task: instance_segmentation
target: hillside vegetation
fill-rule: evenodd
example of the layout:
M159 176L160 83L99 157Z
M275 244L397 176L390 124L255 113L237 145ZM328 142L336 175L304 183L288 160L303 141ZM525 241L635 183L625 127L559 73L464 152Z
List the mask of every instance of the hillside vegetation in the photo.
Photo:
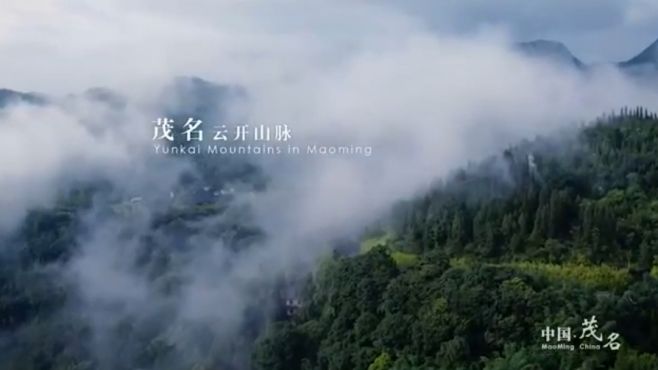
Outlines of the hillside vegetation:
M495 369L499 370L560 369L658 369L658 259L658 120L643 109L624 110L618 115L605 117L578 130L519 144L498 156L463 169L425 195L399 204L392 212L390 225L362 244L361 253L353 256L335 256L309 279L300 311L290 319L274 323L260 340L253 360L257 368L271 370L321 369L328 370ZM541 349L543 328L571 327L571 337L568 342L574 349ZM582 335L583 320L596 316L601 341ZM619 334L617 351L605 346L613 332ZM583 344L598 344L600 349L580 349Z

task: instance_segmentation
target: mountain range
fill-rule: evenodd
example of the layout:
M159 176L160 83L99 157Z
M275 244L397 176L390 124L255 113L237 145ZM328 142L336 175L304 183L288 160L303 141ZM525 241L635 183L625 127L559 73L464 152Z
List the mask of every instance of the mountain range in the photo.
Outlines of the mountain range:
M32 93L28 93L20 92L8 89L0 88L0 109L14 102L23 102L35 104L42 104L46 103L46 98L38 94Z
M566 45L558 41L541 39L530 41L514 44L516 50L529 57L546 60L557 64L575 68L579 70L586 70L595 66L594 64L588 64L583 62L570 51ZM658 76L658 39L637 55L625 61L608 63L632 75L641 77L650 76ZM8 89L0 88L0 109L14 102L25 102L39 105L47 103L48 99L41 94L20 92ZM124 102L115 94L106 88L94 88L84 92L87 96L95 99L114 103L120 106ZM182 86L192 86L194 91L212 86L214 90L220 87L201 79L192 77L177 78L175 86L179 91Z
M560 64L575 67L580 69L586 67L584 63L572 54L570 50L561 42L539 39L541 40L536 40L517 44L517 48L525 55L535 58L547 59Z
M516 49L528 56L535 58L540 58L579 69L587 69L594 66L583 62L572 53L563 43L556 41L540 39L516 44ZM658 73L658 39L637 55L625 61L621 62L611 63L624 71L635 74L640 73Z

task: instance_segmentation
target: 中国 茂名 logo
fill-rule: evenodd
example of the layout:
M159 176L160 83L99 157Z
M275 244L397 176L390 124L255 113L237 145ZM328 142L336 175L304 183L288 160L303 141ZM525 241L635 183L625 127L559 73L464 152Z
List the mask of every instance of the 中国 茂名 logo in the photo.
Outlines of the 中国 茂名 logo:
M544 342L540 345L543 350L564 350L573 351L577 349L586 351L589 350L608 350L617 351L621 346L618 333L614 332L605 333L599 332L599 326L595 314L590 317L584 319L579 330L579 334L576 338L576 332L572 332L572 328L568 326L559 326L555 327L547 326L541 329L541 336ZM573 339L578 339L578 345L573 343Z

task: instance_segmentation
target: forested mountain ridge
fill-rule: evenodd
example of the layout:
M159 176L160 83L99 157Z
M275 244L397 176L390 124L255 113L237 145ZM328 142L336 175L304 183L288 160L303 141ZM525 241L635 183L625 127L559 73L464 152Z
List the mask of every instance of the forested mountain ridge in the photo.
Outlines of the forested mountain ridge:
M253 361L258 368L271 370L318 369L338 370L427 369L658 369L658 174L658 119L640 107L602 118L574 133L522 143L483 163L469 166L427 194L396 206L391 225L364 242L364 251L355 257L337 256L326 262L308 282L301 309L289 320L276 322L260 341ZM542 329L570 327L569 347L551 350L540 347L550 339L542 336ZM580 325L590 317L598 317L599 349L590 349ZM610 350L610 333L618 333L619 349Z
M650 245L658 239L653 233L656 187L658 180L656 149L658 133L653 116L641 110L630 112L624 111L622 117L609 118L583 130L575 140L567 136L550 139L541 138L507 150L501 156L459 172L450 180L427 195L397 207L395 231L404 241L404 249L423 251L442 245L449 246L453 254L470 254L480 257L499 259L519 258L520 253L528 252L527 245L540 246L543 255L536 251L526 257L540 257L548 262L564 262L570 258L595 262L608 262L620 267L633 263L646 267L651 265L650 255L658 252ZM570 254L554 245L547 247L538 245L555 242L571 243ZM630 238L613 238L619 231ZM602 238L609 242L596 242Z
M478 164L471 164L425 194L397 205L385 222L369 229L359 256L328 259L288 308L279 289L286 290L289 276L248 287L249 302L239 314L245 318L229 335L218 318L225 307L201 302L212 316L180 321L190 289L202 276L201 286L221 281L244 253L257 250L267 236L252 219L251 211L240 199L266 190L269 181L261 168L241 159L218 161L208 157L196 157L171 188L159 189L165 199L115 188L104 182L76 184L51 207L32 209L17 231L0 239L0 369L23 370L48 369L236 369L254 368L269 369L657 369L658 320L657 253L658 126L656 116L639 108L627 109L574 131L524 142ZM542 329L568 326L573 330L572 343L578 347L581 322L596 315L606 343L610 333L619 333L620 351L542 350ZM78 278L79 264L90 252L98 259L107 259L106 250L115 251L122 273L105 275L107 291L97 292L95 275ZM214 89L201 81L182 82L184 95L241 98L240 89ZM126 276L148 286L148 302L134 302ZM122 99L103 89L85 93L119 110ZM200 102L187 112L172 107L171 115L206 114L216 105ZM248 360L255 339L275 312L279 319L259 341L252 364ZM222 264L204 265L203 259L223 255Z

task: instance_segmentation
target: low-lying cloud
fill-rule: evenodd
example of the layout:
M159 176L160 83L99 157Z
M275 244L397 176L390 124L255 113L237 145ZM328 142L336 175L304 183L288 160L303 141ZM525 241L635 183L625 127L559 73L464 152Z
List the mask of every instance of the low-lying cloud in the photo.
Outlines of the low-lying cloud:
M229 342L249 307L267 307L260 289L288 272L310 270L315 260L329 251L330 240L353 235L383 213L398 199L408 197L465 163L492 154L519 140L581 123L625 105L643 105L658 110L657 92L635 84L614 68L601 67L586 73L519 55L505 34L493 31L468 37L436 33L412 16L397 14L392 8L361 4L353 8L341 3L320 6L327 11L312 14L313 25L294 17L309 6L289 1L266 6L224 2L206 7L223 11L217 20L194 9L181 9L180 17L171 17L172 2L150 13L129 2L65 8L55 1L51 9L39 10L17 3L11 15L45 13L24 39L11 34L26 26L14 21L3 29L11 35L0 39L0 50L14 52L8 61L0 62L0 68L14 73L23 62L30 74L11 73L3 80L8 86L48 92L60 97L47 106L20 104L6 108L0 117L0 146L6 154L0 158L0 229L6 232L17 226L30 208L52 205L57 196L72 185L102 177L126 194L143 197L146 213L141 220L107 220L92 211L87 216L79 253L62 271L76 282L98 338L109 335L108 323L122 315L146 315L167 311L180 326L204 324ZM267 238L255 247L236 253L213 237L211 226L201 228L189 256L177 262L183 287L174 298L166 297L135 264L134 246L147 231L153 216L148 210L159 209L172 191L180 174L193 168L184 161L152 155L152 122L164 108L161 90L177 75L196 75L218 83L241 87L248 97L222 109L233 112L223 117L257 123L287 123L298 143L358 144L373 146L373 156L283 156L254 159L270 177L266 191L239 198L249 205ZM72 43L57 50L55 44L37 44L40 50L53 52L53 71L37 71L30 39L55 25L44 15L68 18L74 23L59 30L51 42L70 36ZM111 85L130 103L121 109L81 97L65 96L62 92L98 85ZM82 14L95 14L94 24L75 18ZM272 18L268 11L284 15L285 22ZM183 331L171 334L170 340L187 337ZM117 19L120 9L131 9L122 19ZM99 346L110 346L111 341L99 340ZM127 31L143 27L139 35Z

